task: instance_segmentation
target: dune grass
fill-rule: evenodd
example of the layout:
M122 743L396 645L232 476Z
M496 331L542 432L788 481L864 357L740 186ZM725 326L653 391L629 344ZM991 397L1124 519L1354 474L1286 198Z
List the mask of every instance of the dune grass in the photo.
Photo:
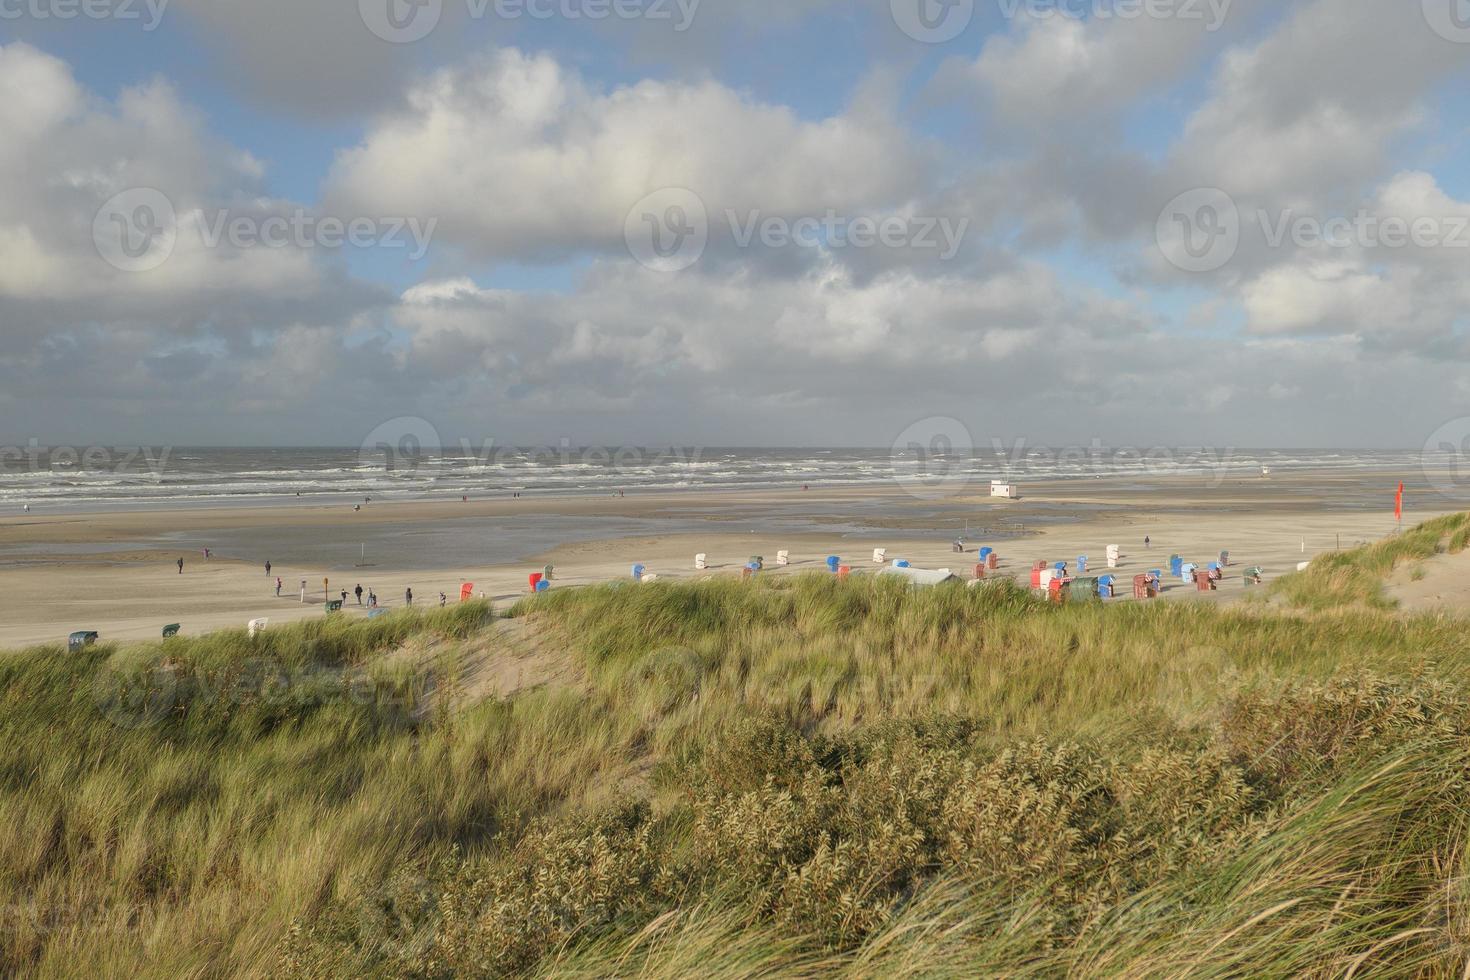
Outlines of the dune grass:
M1295 607L1316 610L1361 605L1385 609L1392 608L1392 602L1383 593L1384 581L1399 565L1425 560L1438 554L1463 552L1470 543L1470 514L1459 513L1430 521L1371 545L1349 551L1323 556L1315 560L1306 572L1284 577L1273 584L1272 591Z
M814 577L612 586L539 595L510 610L517 629L494 629L483 604L361 621L335 618L274 630L252 641L238 631L127 648L35 649L0 658L0 905L0 973L23 976L585 976L1460 975L1470 958L1464 845L1470 801L1470 631L1452 618L1396 616L1365 601L1304 602L1333 614L1187 603L1051 606L1008 584L914 591L900 582ZM561 682L454 710L441 696L468 653L564 659ZM1348 554L1343 569L1373 571L1456 542L1470 518L1418 528L1386 552ZM394 651L421 651L434 667L416 670Z

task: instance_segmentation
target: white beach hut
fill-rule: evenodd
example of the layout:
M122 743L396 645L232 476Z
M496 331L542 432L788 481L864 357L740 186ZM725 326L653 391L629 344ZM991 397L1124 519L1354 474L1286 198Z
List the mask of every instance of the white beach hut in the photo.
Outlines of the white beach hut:
M950 569L933 570L893 567L887 567L878 573L879 576L900 577L908 581L915 586L929 587L959 580Z
M1013 499L1019 499L1019 490L1015 485L1006 481L996 480L991 481L991 498Z

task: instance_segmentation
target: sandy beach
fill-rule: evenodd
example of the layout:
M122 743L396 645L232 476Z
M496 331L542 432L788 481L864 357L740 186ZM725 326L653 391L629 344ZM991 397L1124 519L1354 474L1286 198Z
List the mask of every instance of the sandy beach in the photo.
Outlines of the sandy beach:
M1239 571L1259 564L1271 579L1322 553L1379 539L1395 531L1391 500L1398 478L1382 472L1328 471L1255 478L1160 477L1146 481L1088 480L1023 485L1021 501L992 500L973 484L946 494L917 494L897 484L834 489L547 497L365 503L360 511L340 502L262 507L12 514L0 519L0 647L62 642L73 629L98 630L106 640L152 640L169 623L182 623L186 634L241 627L258 616L281 622L323 615L323 599L349 591L348 615L364 615L351 594L358 584L375 592L386 608L402 608L409 587L417 605L438 604L440 591L457 600L462 582L503 604L526 594L528 574L553 563L557 589L628 578L634 562L667 579L737 574L751 555L765 556L769 575L824 570L827 555L839 555L859 574L873 573L872 551L878 547L921 568L947 568L970 579L978 546L991 545L1003 558L999 574L1022 579L1036 559L1073 562L1084 553L1101 567L1109 543L1122 546L1121 587L1137 572L1166 566L1172 552L1202 563L1229 549L1235 568L1211 601L1236 601L1246 592ZM1411 484L1409 524L1459 509L1421 485ZM1166 600L1199 600L1201 595L1176 583L1166 589ZM788 569L773 568L778 550L792 552ZM708 571L693 568L697 552L709 555ZM954 554L952 541L964 536L968 554ZM276 575L285 582L280 599L275 594Z

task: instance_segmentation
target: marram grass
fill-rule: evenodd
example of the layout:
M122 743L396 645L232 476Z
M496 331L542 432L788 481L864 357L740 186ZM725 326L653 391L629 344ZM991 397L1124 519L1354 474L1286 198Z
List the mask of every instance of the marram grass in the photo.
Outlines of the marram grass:
M1470 520L1410 531L1394 547L1344 555L1327 580L1281 586L1305 608L1180 603L1050 606L1009 585L915 591L897 583L824 577L571 589L525 601L499 624L484 606L284 627L252 641L240 633L72 654L44 647L0 657L0 974L25 976L901 976L1463 976L1470 958L1466 847L1470 783L1470 631L1454 618L1393 616L1357 580L1457 543ZM482 661L551 664L554 682L466 705L445 695Z

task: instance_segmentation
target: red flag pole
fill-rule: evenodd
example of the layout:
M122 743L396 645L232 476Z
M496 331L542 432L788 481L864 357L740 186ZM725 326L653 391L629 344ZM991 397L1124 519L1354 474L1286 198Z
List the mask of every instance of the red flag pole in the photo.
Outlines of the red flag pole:
M1402 524L1404 495L1405 489L1404 483L1400 482L1397 492L1395 506L1395 515L1396 521L1400 529Z

